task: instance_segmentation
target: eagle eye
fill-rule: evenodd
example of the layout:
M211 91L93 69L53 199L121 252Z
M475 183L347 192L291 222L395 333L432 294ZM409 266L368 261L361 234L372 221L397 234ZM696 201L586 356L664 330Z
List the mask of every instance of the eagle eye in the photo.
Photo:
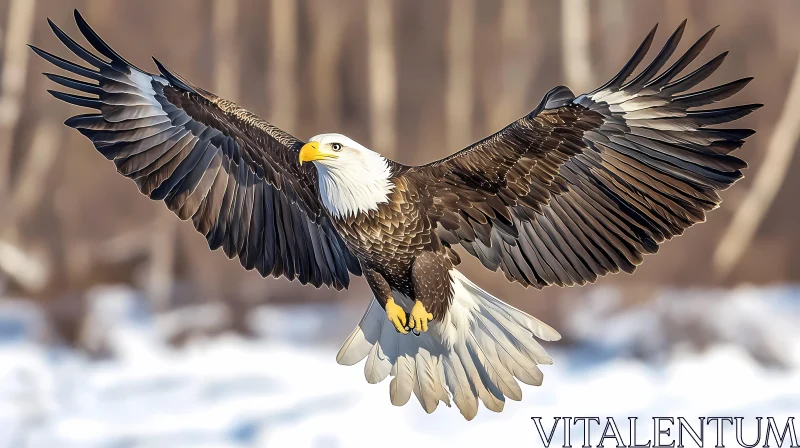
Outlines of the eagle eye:
M332 142L331 147L334 151L338 152L342 150L342 145L339 143L333 143Z

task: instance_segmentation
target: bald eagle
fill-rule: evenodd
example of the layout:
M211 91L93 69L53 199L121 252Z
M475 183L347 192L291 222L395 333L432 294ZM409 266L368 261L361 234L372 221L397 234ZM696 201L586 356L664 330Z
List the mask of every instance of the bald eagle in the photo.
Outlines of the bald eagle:
M500 268L508 280L532 287L584 285L608 273L631 272L662 243L700 221L721 202L719 193L741 178L745 162L730 155L754 130L710 127L741 118L761 106L756 104L701 110L694 109L731 97L753 78L747 78L687 94L721 65L725 52L685 75L680 74L699 56L715 30L710 30L664 71L683 34L684 20L648 66L629 80L654 40L654 27L619 73L601 87L577 97L563 85L550 90L535 109L496 133L444 159L420 166L407 166L391 160L343 135L327 133L302 141L240 107L196 86L155 60L159 75L140 70L110 48L75 10L78 29L96 53L86 49L49 21L57 38L87 65L79 65L32 46L43 59L87 81L46 73L51 81L87 95L50 91L55 98L96 111L70 118L64 124L78 130L150 199L163 201L181 220L191 220L213 251L219 249L249 270L320 287L348 288L351 275L364 276L375 297L336 357L339 363L350 366L366 358L365 377L372 384L391 376L390 397L393 405L405 405L413 392L427 413L452 400L467 420L476 416L479 399L490 411L502 411L506 399L521 400L519 381L539 386L544 378L537 365L553 362L537 340L554 341L561 337L553 328L482 290L458 271L458 245L493 272Z

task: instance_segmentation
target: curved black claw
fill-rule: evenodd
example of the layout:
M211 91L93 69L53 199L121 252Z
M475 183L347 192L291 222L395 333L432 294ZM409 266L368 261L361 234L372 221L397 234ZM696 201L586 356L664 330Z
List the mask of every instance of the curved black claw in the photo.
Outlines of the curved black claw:
M412 327L410 326L411 320L410 321L411 315L409 312L406 312L406 325L404 328L407 332L412 330Z

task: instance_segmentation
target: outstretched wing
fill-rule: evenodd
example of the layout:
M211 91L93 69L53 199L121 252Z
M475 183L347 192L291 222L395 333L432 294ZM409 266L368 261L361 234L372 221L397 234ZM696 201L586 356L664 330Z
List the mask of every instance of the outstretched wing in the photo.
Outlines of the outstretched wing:
M114 162L119 173L134 180L141 192L154 200L162 200L182 221L191 218L196 229L205 235L212 251L221 248L229 258L237 257L246 269L256 269L263 275L284 276L317 286L324 284L339 289L349 286L349 272L360 275L360 266L331 225L319 202L316 175L312 168L299 166L298 155L302 142L232 103L187 82L156 61L160 75L144 72L126 61L101 40L76 10L75 19L82 34L101 57L87 50L49 21L52 30L65 46L97 71L68 61L31 46L38 55L60 68L93 81L87 82L53 74L44 74L55 83L94 96L84 96L52 91L53 96L71 104L96 109L99 113L74 116L65 122L88 137L100 153Z
M743 129L715 129L708 126L726 123L749 114L761 105L747 105L708 110L693 110L734 95L752 79L747 78L693 93L684 93L711 75L721 64L727 53L721 54L685 76L675 79L701 52L715 30L709 31L669 68L658 74L676 49L684 29L685 21L670 37L661 51L641 73L625 83L647 52L655 34L655 27L621 71L609 82L590 93L576 97L565 86L552 89L535 110L495 134L441 161L411 169L407 174L432 194L428 215L436 222L439 235L447 244L460 244L492 271L500 267L509 279L535 286L584 284L610 272L632 272L645 254L656 253L659 244L705 218L705 213L720 204L719 192L741 178L745 162L728 154L741 146L754 131Z

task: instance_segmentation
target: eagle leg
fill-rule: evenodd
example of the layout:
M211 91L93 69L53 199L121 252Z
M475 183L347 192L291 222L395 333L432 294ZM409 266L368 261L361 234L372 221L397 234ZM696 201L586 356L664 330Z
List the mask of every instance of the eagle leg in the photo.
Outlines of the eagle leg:
M368 266L362 265L362 271L375 297L383 307L387 315L388 319L399 333L408 334L409 328L405 326L408 322L408 316L403 307L395 303L390 286L382 274Z
M427 311L423 303L419 300L417 300L408 316L408 325L415 333L417 335L428 330L428 324L433 318L433 314Z
M408 325L417 335L428 330L429 322L434 319L441 320L446 314L452 301L453 295L452 279L450 271L453 267L451 259L446 251L424 251L415 257L412 267L411 278L414 290L415 302L409 314Z
M400 306L396 304L393 298L387 298L385 306L385 311L389 320L394 326L397 332L404 334L407 334L409 331L406 326L408 319L405 310Z

